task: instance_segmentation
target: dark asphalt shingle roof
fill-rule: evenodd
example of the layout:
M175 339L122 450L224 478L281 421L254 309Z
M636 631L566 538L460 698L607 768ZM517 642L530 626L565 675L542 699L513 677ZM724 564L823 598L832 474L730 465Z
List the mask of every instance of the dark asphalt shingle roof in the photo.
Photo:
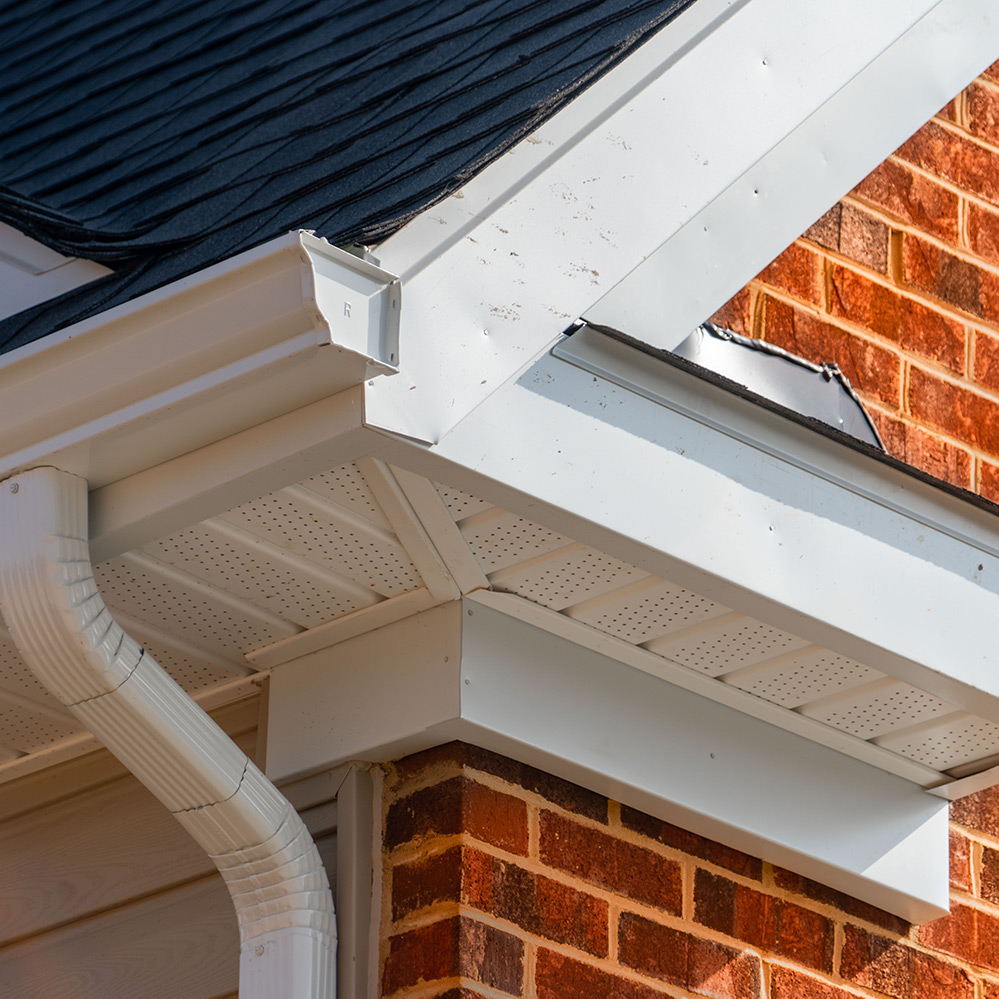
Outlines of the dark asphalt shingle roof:
M150 0L51 0L47 3L4 0L0 4L0 32L6 55L0 66L0 219L62 252L108 263L115 274L0 323L0 351L8 350L293 229L310 228L338 244L376 242L458 187L694 0Z

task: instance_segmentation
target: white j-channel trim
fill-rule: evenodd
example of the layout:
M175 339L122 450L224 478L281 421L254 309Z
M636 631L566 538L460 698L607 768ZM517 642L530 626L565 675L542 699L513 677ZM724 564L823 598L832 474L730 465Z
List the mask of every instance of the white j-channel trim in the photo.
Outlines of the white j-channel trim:
M430 209L377 249L383 264L400 275L407 291L403 335L406 345L402 376L372 386L367 409L370 424L423 441L435 441L539 350L731 187L742 198L741 177L773 155L775 183L784 169L803 173L791 196L756 196L752 217L765 253L774 256L850 186L858 166L851 157L830 154L819 204L801 191L811 178L807 135L784 144L809 118L858 78L825 123L824 146L855 148L855 116L865 122L874 104L885 101L880 70L862 76L886 57L892 74L889 115L903 106L913 129L933 114L951 93L983 66L982 50L995 44L996 25L984 23L990 0L943 0L940 21L960 38L946 44L946 67L920 61L923 49L905 44L897 58L892 47L936 7L936 0L900 0L879 4L850 0L834 4L793 0L699 0L594 85L445 202ZM695 295L699 301L717 296L708 313L725 300L719 287L737 287L755 273L741 264L744 248L713 241L711 263L698 251L682 259L677 280L699 289L705 272L715 267L726 279ZM894 137L879 139L861 152L870 169L893 148ZM992 43L975 36L967 54L962 49L964 34L993 37ZM770 237L770 215L779 217L779 238ZM702 314L681 321L688 332ZM466 378L455 378L456 357Z
M992 62L999 51L999 22L992 0L942 0L763 156L585 314L591 321L616 327L655 346L671 350L783 250L808 226L924 124L926 120ZM770 59L775 73L780 73L779 61Z
M332 999L335 993L336 932L332 896L320 856L300 816L257 767L112 618L97 589L88 554L86 481L65 472L45 466L0 482L0 608L20 655L38 679L166 806L211 858L225 881L233 901L241 936L240 994L251 999Z
M81 475L97 487L220 440L396 369L401 292L394 276L305 232L285 236L0 357L0 423L5 429L0 455L0 475L46 462Z
M698 833L774 862L918 923L946 914L948 901L947 804L909 782L491 609L466 600L442 606L273 670L271 678L267 772L275 779L321 769L347 759L387 760L458 738L512 757Z

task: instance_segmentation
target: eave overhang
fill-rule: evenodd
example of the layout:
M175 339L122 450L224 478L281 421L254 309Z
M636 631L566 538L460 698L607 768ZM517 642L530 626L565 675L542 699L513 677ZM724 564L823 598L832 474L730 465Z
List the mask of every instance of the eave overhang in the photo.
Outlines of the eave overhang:
M917 125L989 62L999 28L983 0L911 0L875 10L860 0L801 9L789 0L701 0L513 151L378 249L383 270L300 233L259 248L7 356L0 368L0 416L7 430L0 475L47 463L89 478L94 559L119 555L199 592L221 587L136 550L225 514L215 533L245 540L250 512L233 509L284 491L315 510L305 478L360 458L386 523L362 525L366 536L409 554L419 585L323 624L291 626L264 612L269 638L245 654L244 668L270 672L276 700L294 688L268 731L275 775L310 772L359 754L374 758L463 736L794 867L916 921L939 914L946 903L946 801L994 781L992 772L957 778L722 682L712 688L678 663L600 630L600 614L563 614L505 587L515 566L485 567L434 483L457 487L488 507L624 565L624 569L909 684L989 724L999 722L999 686L992 675L999 540L992 514L631 350L588 337L562 343L561 333L660 248L673 246L686 297L665 309L683 336L904 137L876 128L846 137L886 72ZM412 698L439 674L440 656L391 637L407 618L462 598L486 607L491 624L442 679L432 712L421 717ZM634 705L689 703L708 736L753 730L741 744L725 741L726 774L693 766L667 726L643 723L641 745L627 739ZM522 636L534 669L511 678L511 691L555 712L554 689L565 690L593 722L548 739L541 717L502 715L504 633ZM779 205L744 184L758 166L770 183L798 165L813 123L823 121L824 137L851 150L822 174L822 205L806 193ZM725 790L778 767L783 800L810 795L818 770L831 775L808 830L784 810L765 820ZM371 638L413 667L396 691L358 668L355 644ZM335 715L353 704L351 742L323 723L315 740L302 729L299 707ZM566 649L583 649L604 697L563 670ZM734 226L733 238L705 245L693 228L715 211ZM949 43L938 51L911 46L942 23ZM853 830L853 860L826 834L829 828ZM256 540L249 543L283 565L300 558ZM336 502L326 505L334 525L360 522ZM495 696L476 701L461 689L479 684ZM400 283L407 304L397 343ZM227 607L253 604L226 591ZM702 97L713 111L690 114Z

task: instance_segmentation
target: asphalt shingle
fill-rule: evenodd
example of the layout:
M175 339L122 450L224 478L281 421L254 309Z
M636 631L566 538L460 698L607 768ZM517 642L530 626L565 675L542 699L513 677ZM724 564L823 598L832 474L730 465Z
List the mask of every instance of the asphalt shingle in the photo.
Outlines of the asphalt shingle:
M337 244L377 242L460 186L694 0L300 0L55 0L46 3L5 0L0 5L0 31L8 55L0 67L0 219L62 252L105 262L116 273L0 323L0 351L12 349L294 228L311 228Z

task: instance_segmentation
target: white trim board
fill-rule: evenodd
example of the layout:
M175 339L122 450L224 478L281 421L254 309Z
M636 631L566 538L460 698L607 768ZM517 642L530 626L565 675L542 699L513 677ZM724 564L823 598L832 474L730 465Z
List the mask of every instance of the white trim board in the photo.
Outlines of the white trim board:
M994 61L999 50L999 19L990 0L942 0L768 151L584 314L591 321L620 329L656 347L673 349L828 209ZM768 58L768 66L776 70L776 60Z
M885 5L852 0L831 4L809 0L699 0L538 129L444 202L430 209L377 248L383 265L401 276L406 295L401 376L372 386L367 409L369 424L419 440L435 442L580 315L601 315L610 326L628 328L611 307L593 310L598 301L665 243L678 238L677 251L665 253L685 294L658 314L661 327L687 332L719 306L983 67L999 47L999 28L988 0L897 0ZM644 295L653 278L638 275L628 293ZM705 239L689 228L710 223ZM456 357L466 378L455 378Z
M112 273L106 266L89 260L65 256L5 223L0 222L0 318L6 318Z
M458 738L512 757L741 850L767 859L918 923L946 914L948 893L947 804L912 784L476 603L467 600L448 604L272 670L269 697L267 773L275 780L315 771L349 759L387 760Z

